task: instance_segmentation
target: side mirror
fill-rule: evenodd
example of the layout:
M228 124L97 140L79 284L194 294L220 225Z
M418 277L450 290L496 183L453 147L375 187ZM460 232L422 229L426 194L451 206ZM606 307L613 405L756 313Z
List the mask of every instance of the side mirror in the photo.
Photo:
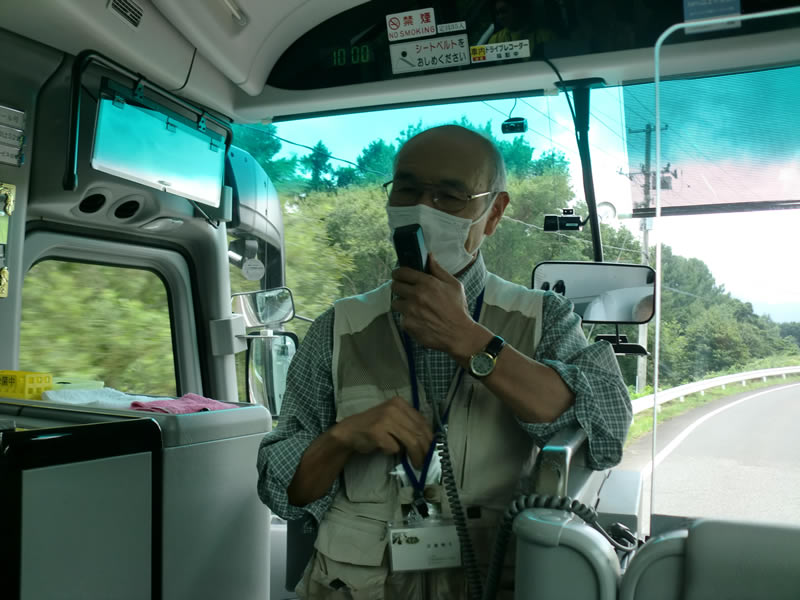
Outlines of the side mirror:
M249 402L268 407L273 416L279 415L286 385L286 380L289 364L297 349L299 341L295 333L278 330L280 326L294 317L294 305L291 291L285 287L232 294L232 311L243 316L247 331L257 327L258 332L238 336L247 340L247 351L245 363L245 387Z
M587 262L554 262L541 262L534 269L532 275L532 288L557 291L573 302L575 313L581 316L584 322L622 324L641 324L649 322L654 314L655 282L655 271L647 265Z
M268 407L273 417L279 417L286 385L286 378L289 366L299 344L297 336L291 332L276 331L267 336L255 337L248 339L248 344L245 377L247 394L250 402Z
M232 312L244 315L246 328L276 326L291 320L294 316L294 306L291 291L285 287L281 287L268 290L232 294Z

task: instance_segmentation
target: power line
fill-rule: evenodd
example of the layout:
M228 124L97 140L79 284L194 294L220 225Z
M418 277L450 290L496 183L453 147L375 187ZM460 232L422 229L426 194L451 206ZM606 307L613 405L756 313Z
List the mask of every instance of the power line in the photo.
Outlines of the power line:
M538 131L532 128L528 128L528 131L535 133L551 143L553 145L555 145L572 154L575 151L568 148L557 142L552 138L552 134L549 136L545 135ZM481 101L486 105L491 108L505 117L506 115L504 112L485 101ZM523 100L521 100L525 105L532 106Z
M389 174L360 166L358 163L329 154L321 152L310 146L289 140L278 135L248 124L241 125L241 127L267 135L268 135L285 143L310 150L312 153L321 155L325 157L352 165L363 172L367 172L383 176L387 176Z
M724 185L734 192L739 190L731 183L734 179L734 177L707 155L690 139L684 138L679 131L676 135L695 150L697 156L706 160L713 167L721 171L728 179L723 179ZM629 95L646 111L651 114L655 121L655 113L649 108L634 94ZM746 180L744 180L740 183L756 198L763 200L760 195L747 185ZM631 111L641 118L643 118L641 114L634 111Z
M563 125L561 122L553 118L548 114L544 112L522 99L520 99L521 102L529 107L533 110L545 117L550 121L558 125L567 131L572 132L574 131L574 125L571 127ZM596 150L598 150L610 157L616 159L615 156L603 148L590 142L590 146ZM608 128L620 138L622 137L612 129ZM550 139L552 140L552 130ZM575 150L577 152L577 146Z
M618 137L624 142L626 141L621 134L613 129L602 120L599 117L596 112L591 112L590 115L592 117L612 133Z
M539 231L544 232L544 228L534 224L527 223L518 219L505 215L501 218L526 226L528 228L532 228ZM546 232L548 233L557 236L563 237L569 240L591 245L592 244L591 240L585 240L585 239L557 232ZM622 248L615 246L607 245L603 244L603 249L611 249L618 250L639 255L639 251L627 248Z
M484 104L497 112L507 118L507 117L506 113L488 103L487 101L480 101Z

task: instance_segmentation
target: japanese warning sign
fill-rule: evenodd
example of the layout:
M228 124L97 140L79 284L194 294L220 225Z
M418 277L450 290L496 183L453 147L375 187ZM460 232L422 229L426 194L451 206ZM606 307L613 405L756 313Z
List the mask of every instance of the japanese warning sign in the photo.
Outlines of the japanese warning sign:
M394 74L423 71L470 64L468 41L466 34L457 36L443 37L391 45L390 49L392 64L392 70Z
M471 63L489 62L503 60L510 60L530 57L530 43L528 39L490 44L470 47Z
M437 31L434 12L433 8L426 8L408 12L391 14L386 16L386 22L389 42L394 42L426 36L435 35Z

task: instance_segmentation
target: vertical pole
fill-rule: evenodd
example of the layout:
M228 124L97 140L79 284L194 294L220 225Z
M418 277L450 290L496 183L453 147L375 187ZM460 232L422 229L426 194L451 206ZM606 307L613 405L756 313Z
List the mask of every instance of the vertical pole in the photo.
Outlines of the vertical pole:
M645 207L650 209L651 203L651 184L652 180L650 159L651 149L651 139L653 128L649 122L645 128L645 161L643 166L644 182L643 188ZM647 374L647 356L639 355L637 361L636 393L641 393L646 386ZM641 222L642 234L641 263L649 266L649 242L648 237L650 219L646 217ZM640 324L638 328L638 344L647 349L648 324Z

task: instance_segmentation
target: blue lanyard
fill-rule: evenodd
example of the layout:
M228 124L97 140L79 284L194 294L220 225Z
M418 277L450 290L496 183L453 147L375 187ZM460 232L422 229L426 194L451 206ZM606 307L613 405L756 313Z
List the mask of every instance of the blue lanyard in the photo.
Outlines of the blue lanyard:
M402 459L402 465L415 491L415 496L422 496L428 471L431 463L436 442L434 438L425 457L419 480L416 476L405 454ZM415 409L419 411L419 393L413 349L409 336L404 332L402 335L404 347L408 361L413 405ZM483 289L477 298L475 308L472 316L473 320L477 322L480 316L484 295ZM464 374L463 368L458 371L456 384L453 394L455 396ZM452 405L451 401L441 418L441 423L445 425L449 416L449 412ZM431 402L432 410L440 410L435 402Z

